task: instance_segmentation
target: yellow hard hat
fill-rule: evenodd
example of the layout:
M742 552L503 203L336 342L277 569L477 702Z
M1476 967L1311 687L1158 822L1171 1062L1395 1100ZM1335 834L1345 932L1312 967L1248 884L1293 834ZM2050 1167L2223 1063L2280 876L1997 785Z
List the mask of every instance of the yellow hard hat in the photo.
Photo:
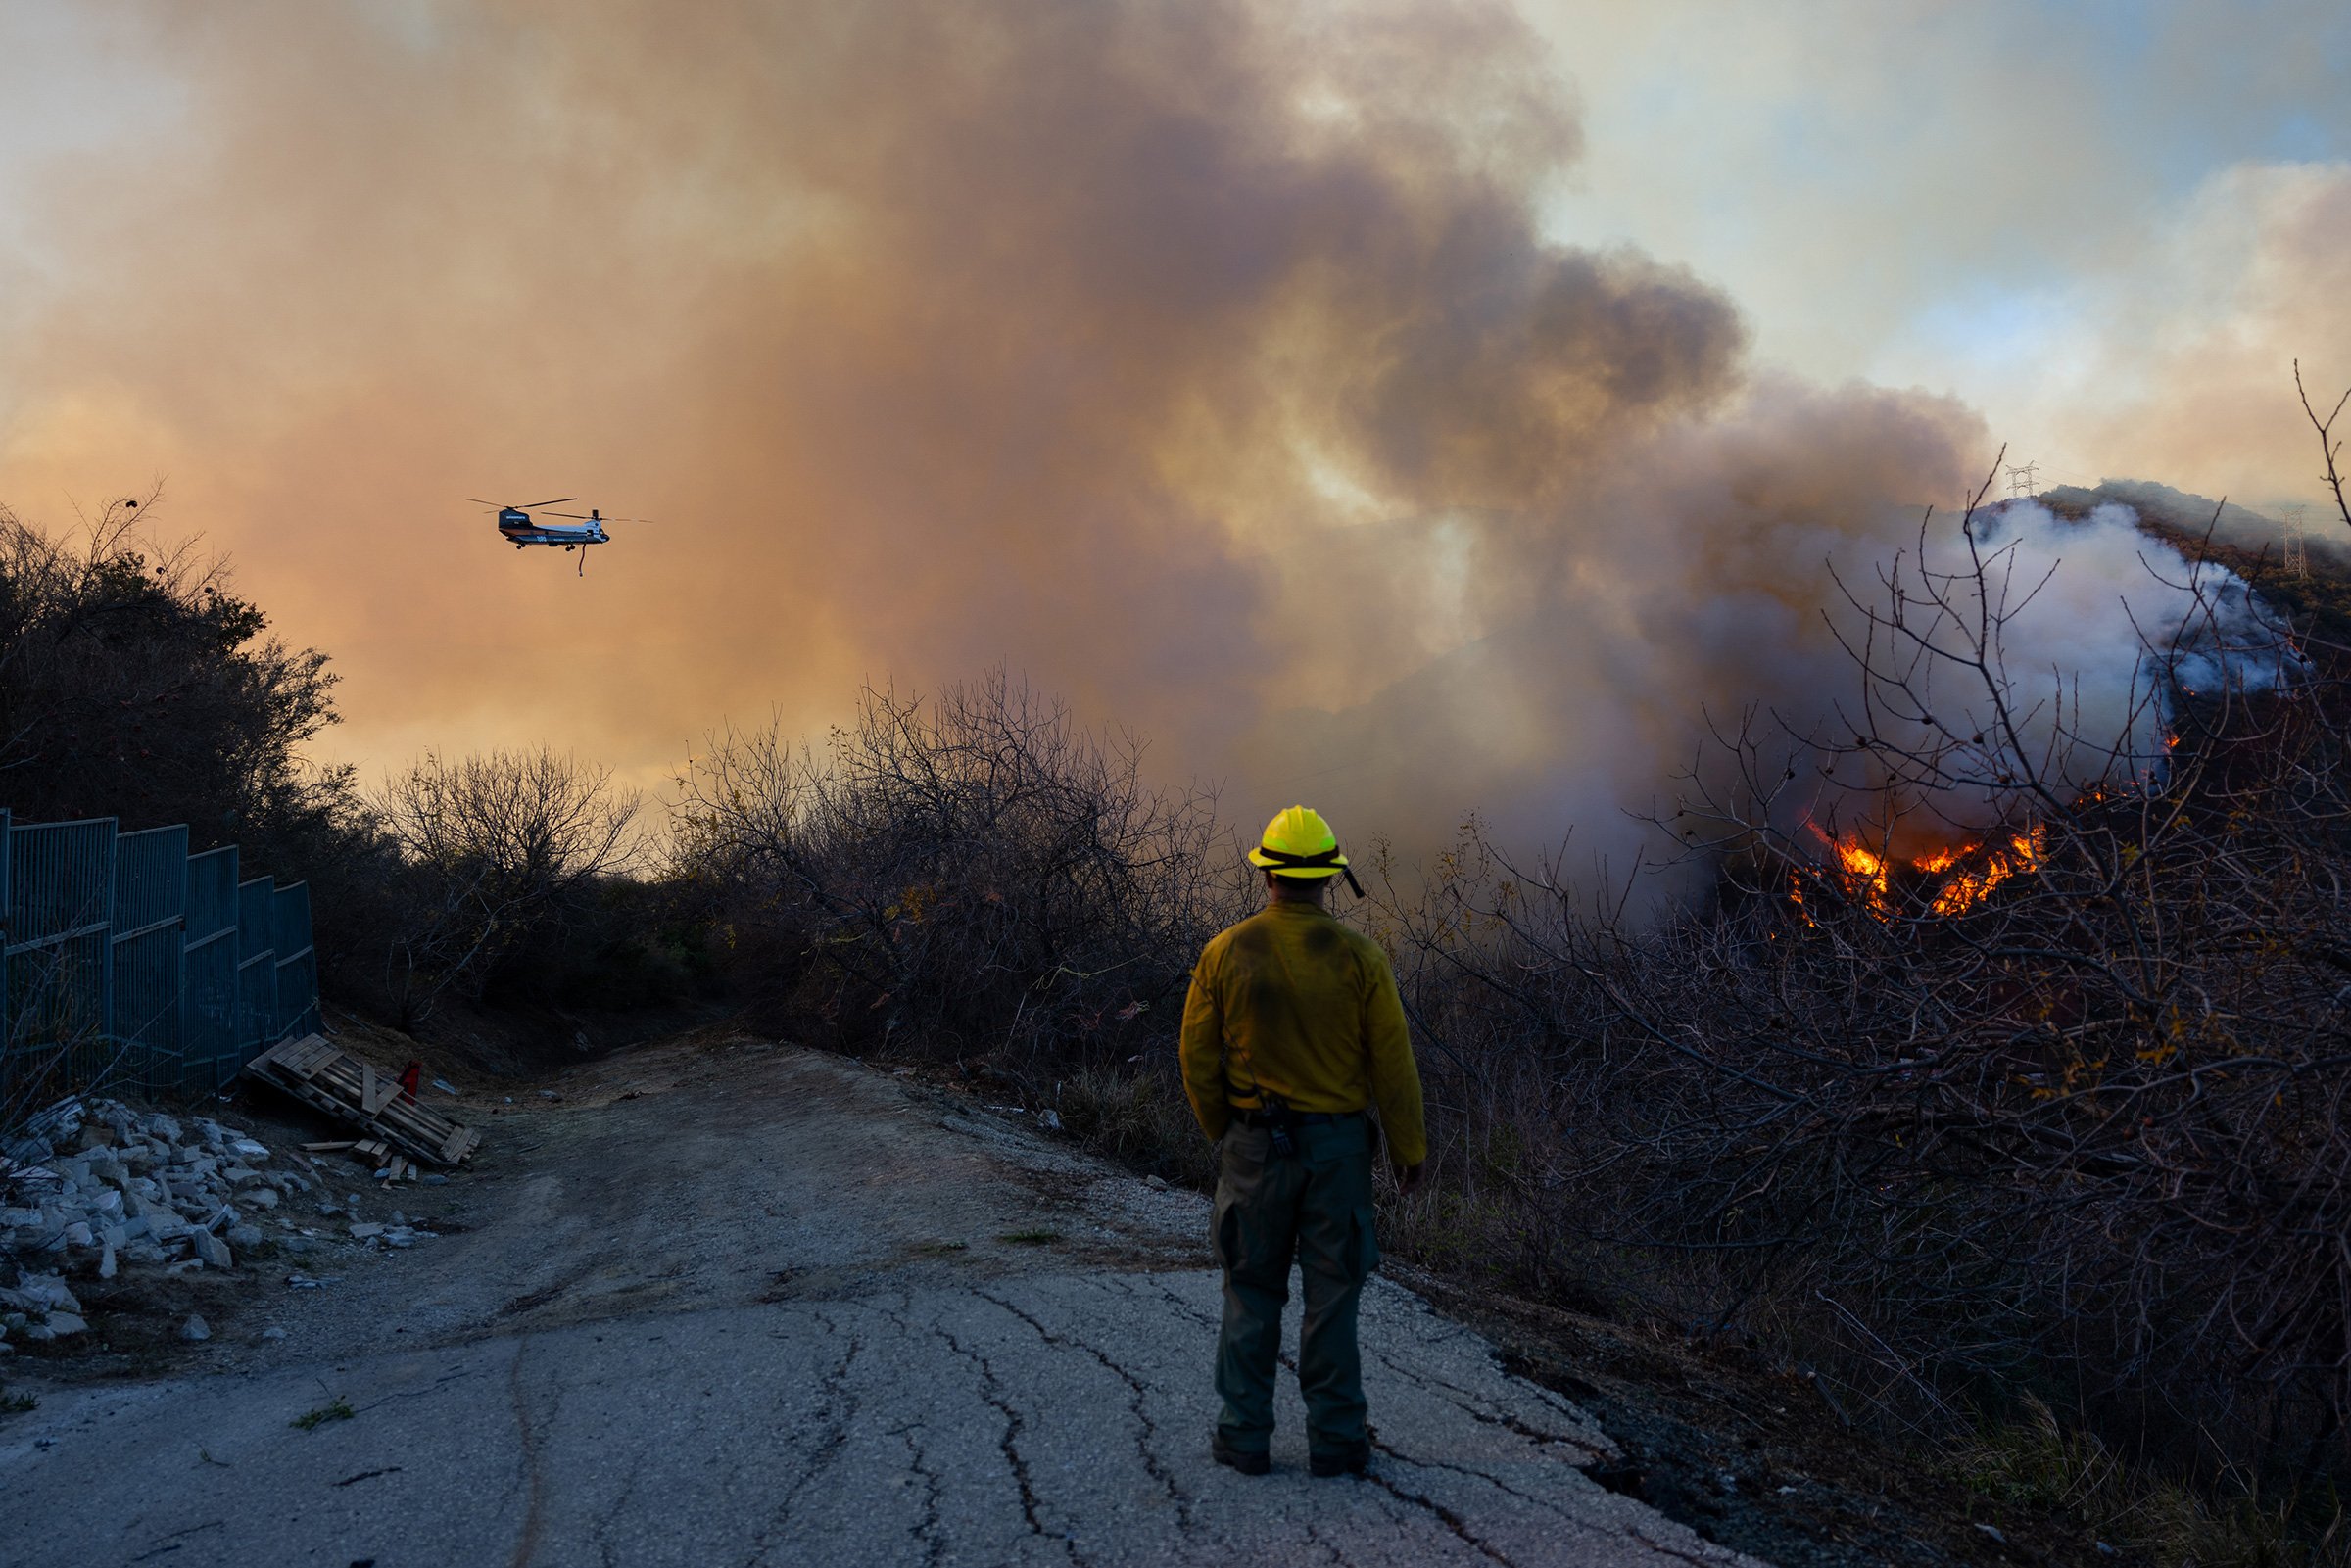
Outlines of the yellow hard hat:
M1345 855L1339 850L1334 832L1320 813L1298 804L1276 814L1267 825L1258 846L1250 851L1247 858L1252 865L1286 878L1313 879L1345 875L1352 888L1362 895Z

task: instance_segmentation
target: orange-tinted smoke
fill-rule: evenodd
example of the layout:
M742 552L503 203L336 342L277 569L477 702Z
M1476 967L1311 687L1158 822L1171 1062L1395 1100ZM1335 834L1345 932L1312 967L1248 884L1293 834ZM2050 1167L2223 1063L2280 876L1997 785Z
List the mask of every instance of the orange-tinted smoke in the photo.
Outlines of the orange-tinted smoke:
M924 687L1000 662L1155 737L1162 773L1223 775L1239 817L1317 788L1390 832L1484 804L1551 832L1654 785L1707 703L1819 685L1824 555L1894 533L1895 502L1945 497L1979 454L1964 412L1917 398L1746 383L1738 312L1717 291L1646 256L1547 240L1537 206L1578 148L1573 107L1533 36L1505 6L1469 1L1372 8L1180 4L287 4L110 13L171 102L168 128L57 168L34 227L49 266L4 330L24 377L0 414L0 498L33 518L168 474L168 522L207 529L288 637L325 646L347 678L342 752L385 768L423 748L548 742L658 776L722 720L814 725L842 711L860 678ZM656 524L616 532L579 580L564 556L510 551L459 498L565 495Z

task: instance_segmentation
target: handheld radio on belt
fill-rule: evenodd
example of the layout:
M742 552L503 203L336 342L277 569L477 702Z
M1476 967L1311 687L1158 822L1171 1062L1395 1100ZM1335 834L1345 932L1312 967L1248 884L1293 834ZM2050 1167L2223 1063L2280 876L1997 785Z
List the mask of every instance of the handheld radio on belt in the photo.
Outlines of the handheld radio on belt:
M1285 1159L1293 1157L1297 1153L1294 1132L1298 1117L1279 1098L1260 1089L1259 1123L1269 1130L1271 1149L1275 1157Z

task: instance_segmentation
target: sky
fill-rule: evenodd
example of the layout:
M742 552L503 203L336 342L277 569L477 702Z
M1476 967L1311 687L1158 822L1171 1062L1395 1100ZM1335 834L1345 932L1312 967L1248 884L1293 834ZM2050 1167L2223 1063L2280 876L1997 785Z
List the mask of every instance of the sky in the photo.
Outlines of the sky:
M2341 5L1304 3L827 5L259 0L233 7L6 0L0 32L0 505L52 529L162 482L159 531L204 536L289 641L324 648L344 680L326 754L379 775L419 754L551 743L656 787L726 725L821 736L868 682L918 690L1002 666L1151 739L1158 774L1217 783L1236 819L1314 793L1367 830L1425 838L1471 809L1546 840L1573 828L1620 854L1715 712L1825 713L1842 672L1819 616L1837 570L1867 572L2006 457L2060 483L2142 477L2257 505L2316 501L2316 445L2293 401L2292 359L2329 396L2351 383L2351 21ZM649 523L576 560L505 547L466 499L566 496Z
M1588 154L1547 214L1586 243L1622 240L1682 261L1737 298L1754 325L1758 356L1811 377L1947 390L1985 411L1996 437L2067 483L2130 474L2247 500L2317 501L2315 450L2292 400L2291 359L2351 384L2351 14L2329 4L1824 4L1787 6L1554 4L1531 10L1585 107Z

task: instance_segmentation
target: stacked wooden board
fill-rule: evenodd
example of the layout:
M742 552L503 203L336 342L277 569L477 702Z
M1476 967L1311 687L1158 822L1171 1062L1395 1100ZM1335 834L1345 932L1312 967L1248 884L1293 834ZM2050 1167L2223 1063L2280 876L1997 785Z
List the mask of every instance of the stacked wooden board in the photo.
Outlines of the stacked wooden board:
M348 1152L373 1169L376 1177L386 1182L416 1179L420 1167L415 1160L395 1152L388 1140L371 1139L306 1143L302 1147L308 1153Z
M349 1054L315 1033L276 1044L248 1064L243 1071L420 1160L453 1166L468 1159L479 1143L479 1132L455 1122L406 1094L397 1078Z

